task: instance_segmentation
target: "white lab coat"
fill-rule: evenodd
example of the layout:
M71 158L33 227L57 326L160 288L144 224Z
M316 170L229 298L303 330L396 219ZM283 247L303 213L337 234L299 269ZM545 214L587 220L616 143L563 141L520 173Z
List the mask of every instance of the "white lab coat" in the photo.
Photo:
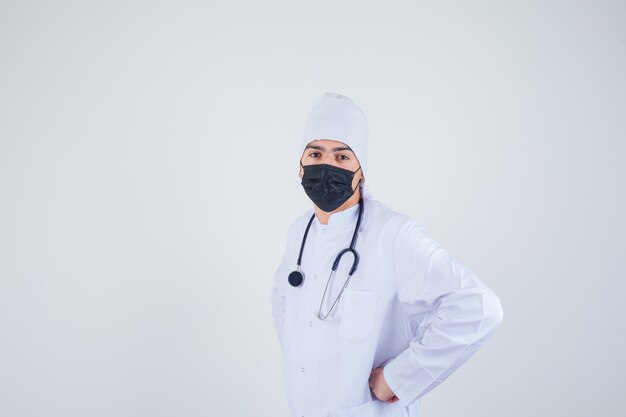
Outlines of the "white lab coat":
M328 224L323 226L315 216L303 253L301 269L305 276L302 287L292 287L287 280L289 273L295 269L302 238L313 209L308 210L289 226L285 255L275 273L271 290L272 314L283 357L283 376L290 417L420 417L420 398L441 383L484 344L502 320L503 314L499 298L476 276L428 235L418 222L387 207L371 197L365 199L363 217L356 246L361 261L334 310L334 319L328 323L316 317L334 259L340 250L349 246L358 214L358 204L330 216ZM368 380L371 370L384 364L384 379L400 400L392 403L377 400L370 389ZM323 312L327 312L345 280L353 258L348 252L343 258L328 291Z

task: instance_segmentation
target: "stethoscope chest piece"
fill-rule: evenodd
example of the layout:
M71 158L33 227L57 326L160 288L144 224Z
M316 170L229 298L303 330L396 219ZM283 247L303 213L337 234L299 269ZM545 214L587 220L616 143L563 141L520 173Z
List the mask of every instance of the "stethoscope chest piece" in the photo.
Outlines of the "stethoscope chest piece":
M304 277L303 273L297 270L293 270L289 275L288 278L289 283L294 287L298 287L302 285L304 278Z

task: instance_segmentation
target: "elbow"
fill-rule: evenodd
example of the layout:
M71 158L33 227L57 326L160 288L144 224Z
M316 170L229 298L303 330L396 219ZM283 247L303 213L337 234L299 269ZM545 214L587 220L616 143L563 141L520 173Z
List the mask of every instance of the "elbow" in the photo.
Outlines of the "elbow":
M484 295L483 301L485 325L489 328L490 333L494 331L502 322L503 318L503 310L501 302L499 298L493 291L489 290Z
M503 310L500 300L493 291L488 289L480 293L482 296L482 313L475 321L477 327L470 340L470 345L480 346L484 344L495 332L503 320Z

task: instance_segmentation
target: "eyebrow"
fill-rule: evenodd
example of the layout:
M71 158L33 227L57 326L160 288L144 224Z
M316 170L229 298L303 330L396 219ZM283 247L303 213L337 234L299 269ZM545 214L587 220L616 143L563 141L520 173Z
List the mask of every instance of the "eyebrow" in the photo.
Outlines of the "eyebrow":
M352 149L350 147L346 146L341 146L332 148L333 153L334 152L337 152L347 150L352 151ZM323 146L317 145L307 145L305 148L305 150L309 148L315 149L323 151L327 151L326 150Z

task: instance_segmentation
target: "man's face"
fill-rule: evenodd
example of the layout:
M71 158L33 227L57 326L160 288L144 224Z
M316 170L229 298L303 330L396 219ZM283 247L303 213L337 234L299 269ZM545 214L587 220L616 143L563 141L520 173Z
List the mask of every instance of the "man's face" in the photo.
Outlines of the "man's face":
M343 142L327 139L319 139L309 143L305 149L301 158L301 162L303 166L318 164L327 164L349 170L353 172L359 168L360 164L356 156L350 148ZM353 190L356 187L360 179L364 179L361 169L354 176L352 186ZM300 166L299 176L302 178L304 169Z

